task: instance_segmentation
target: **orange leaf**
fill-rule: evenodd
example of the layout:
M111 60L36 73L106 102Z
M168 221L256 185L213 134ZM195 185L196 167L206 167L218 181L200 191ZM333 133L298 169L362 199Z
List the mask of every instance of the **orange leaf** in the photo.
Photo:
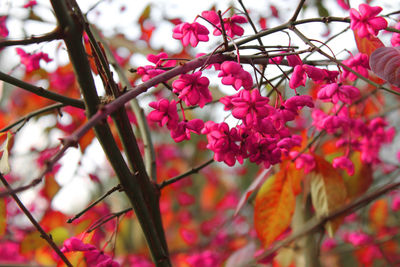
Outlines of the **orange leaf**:
M79 146L82 153L84 153L88 145L90 145L92 141L95 136L94 132L91 128L79 141Z
M6 230L7 222L7 209L6 202L5 198L1 198L0 201L0 237L1 237L5 234Z
M321 157L315 155L316 167L314 171L310 173L312 202L317 216L324 216L329 214L340 207L345 204L347 195L346 188L341 175L333 168L331 164ZM325 227L331 238L341 223L342 218L338 218L326 223Z
M254 217L255 229L264 246L267 247L279 237L290 225L295 206L295 195L293 191L292 179L288 178L288 170L284 166L278 173L268 179L263 185L257 195L255 200Z
M388 218L388 204L386 199L379 199L371 205L371 207L369 211L369 215L370 221L375 230L378 230L385 226Z
M45 195L43 196L49 200L52 200L53 198L59 190L60 189L60 185L56 182L54 175L50 174L51 175L46 175L45 182L45 184L42 190L42 194Z
M367 38L360 38L357 33L358 32L354 31L354 35L357 47L360 53L363 53L368 55L369 56L371 55L373 51L380 47L383 47L384 45L379 38L372 36L371 35L369 39Z

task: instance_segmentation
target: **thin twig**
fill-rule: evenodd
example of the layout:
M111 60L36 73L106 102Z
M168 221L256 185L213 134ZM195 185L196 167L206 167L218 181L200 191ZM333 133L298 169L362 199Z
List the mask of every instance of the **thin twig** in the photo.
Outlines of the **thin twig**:
M40 109L34 111L24 116L5 127L0 130L0 132L4 132L9 130L15 126L21 123L23 124L15 131L13 132L17 132L33 117L46 113L55 109L59 109L67 105L66 104L60 103L59 103L57 104L50 105Z
M54 242L50 235L47 234L41 226L36 220L31 213L25 206L16 194L17 193L10 193L11 196L22 211L37 230L41 235L41 236L51 247L62 260L66 265L71 267L73 266L62 252ZM0 179L8 191L12 191L11 187L3 175L3 174L0 173Z
M132 208L127 208L121 211L109 214L110 215L105 216L105 218L101 219L97 222L85 232L88 233L89 233L95 230L111 220L115 218L117 218L133 210Z
M202 169L214 162L214 159L210 159L202 164L182 174L164 181L160 184L159 185L160 190L164 188L164 187L174 183L192 174L197 173Z
M87 207L80 212L76 214L73 218L68 219L67 223L71 223L75 220L79 218L88 211L95 206L104 199L116 191L119 191L123 189L119 183L118 185L112 188L100 197L97 199Z

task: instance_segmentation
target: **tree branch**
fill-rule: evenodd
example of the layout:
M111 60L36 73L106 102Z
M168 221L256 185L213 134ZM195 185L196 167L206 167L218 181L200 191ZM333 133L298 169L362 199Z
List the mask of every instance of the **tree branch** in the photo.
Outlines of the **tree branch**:
M83 101L76 99L70 98L65 96L45 89L41 87L38 87L13 77L5 73L1 72L0 73L0 80L13 85L42 97L59 102L63 103L63 104L75 107L82 109L84 109L84 105Z
M44 230L25 206L16 194L17 193L10 193L11 196L25 215L41 235L42 238L46 240L46 241L55 252L62 260L67 266L71 267L73 266L66 257L61 251L48 234ZM3 175L3 174L0 173L0 179L8 191L12 191L11 187Z

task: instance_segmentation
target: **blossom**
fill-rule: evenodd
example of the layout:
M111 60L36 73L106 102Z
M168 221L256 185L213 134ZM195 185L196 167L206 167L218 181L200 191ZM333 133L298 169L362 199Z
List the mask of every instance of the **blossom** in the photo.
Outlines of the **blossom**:
M39 64L40 60L44 60L46 62L50 62L53 60L48 57L48 54L41 52L34 54L26 53L23 49L19 48L15 48L17 53L20 57L21 63L26 66L26 71L29 72L36 70L40 68Z
M221 81L223 85L231 85L237 90L239 90L243 85L243 88L247 90L251 90L253 83L252 77L251 77L250 73L249 73L243 69L241 65L236 62L230 61L226 61L221 64L221 70L219 74L218 73L218 77L223 77Z
M331 83L324 86L318 91L317 97L325 102L329 101L335 104L338 103L339 100L343 102L343 103L350 104L356 99L360 97L360 93L359 89L353 86L349 85L343 85L335 83Z
M6 22L7 16L0 16L0 37L3 37L4 38L8 36L9 32L6 26Z
M353 162L347 157L345 156L341 156L336 158L332 160L332 166L335 168L345 169L350 176L354 175L355 169Z
M342 63L349 67L360 74L366 77L368 77L368 69L370 69L369 63L369 59L368 55L361 53L358 54L348 59L343 61ZM358 77L347 69L343 68L343 78L347 78L352 81L356 80Z
M208 88L209 82L208 77L201 77L202 71L198 71L192 74L183 74L176 80L172 84L173 92L178 94L178 97L184 101L188 106L192 106L198 104L201 108L207 103L212 101L212 97Z
M289 87L293 89L295 89L300 86L305 86L306 81L306 77L307 78L304 70L301 65L296 65L294 68L294 70L289 82Z
M162 53L156 54L158 55L150 54L147 56L147 60L153 63L157 66L168 67L172 67L175 65L176 61L174 60L162 60L164 59L168 59L168 54L164 52L160 52Z
M393 47L400 46L400 33L394 32L391 39L391 43ZM395 29L400 30L400 22L399 22L395 25Z
M240 36L242 36L244 32L244 29L238 25L236 24L242 24L247 22L247 20L244 16L236 15L231 16L233 17L223 19L224 24L224 28L227 35L233 38L235 35ZM218 36L222 34L220 30L221 29L221 25L219 17L215 11L206 11L202 12L202 17L203 17L219 28L214 29L213 35Z
M256 89L251 91L243 90L239 92L239 93L235 95L231 102L233 106L232 114L235 118L240 119L247 125L253 125L257 120L257 118L263 118L267 116L270 112L271 107L268 104L270 98L261 96L258 90Z
M205 42L209 40L208 36L209 32L207 28L199 23L195 22L191 24L186 22L178 25L173 29L173 38L176 39L181 40L182 43L185 47L190 43L192 47L196 47L199 41L201 41Z
M350 26L353 31L356 31L357 35L362 38L372 36L370 35L376 36L380 30L387 28L387 22L384 18L375 16L383 10L380 6L372 7L367 4L359 4L359 11L353 8L350 11L350 18L351 22Z
M344 9L347 10L351 9L350 8L348 2L350 0L337 0L338 5Z
M28 3L27 3L22 7L26 8L30 8L36 5L37 5L37 4L36 0L29 0Z
M177 126L175 128L171 128L170 130L171 136L174 140L176 143L180 142L184 140L190 140L191 136L191 132L193 132L197 134L200 134L202 129L204 126L204 122L200 119L194 119L190 121L185 121L179 122Z
M147 65L146 66L142 66L138 67L136 71L137 73L138 74L142 76L142 81L144 82L158 75L163 73L165 71L161 69L157 69L155 66Z
M84 256L89 267L90 266L115 267L119 267L120 265L119 263L113 260L110 256L106 255L103 251L99 251L96 247L90 244L86 244L76 237L72 237L64 241L63 247L61 249L62 253L68 252L83 251Z
M316 163L314 158L312 155L304 153L301 154L297 151L291 151L289 154L290 158L292 159L296 159L295 161L295 165L296 169L303 169L304 167L304 172L305 174L309 173L316 167Z
M155 122L158 122L160 126L168 125L167 126L168 129L172 129L176 127L178 125L179 117L177 111L175 99L170 102L166 99L162 99L157 102L152 102L148 105L156 110L151 111L148 116L148 119Z

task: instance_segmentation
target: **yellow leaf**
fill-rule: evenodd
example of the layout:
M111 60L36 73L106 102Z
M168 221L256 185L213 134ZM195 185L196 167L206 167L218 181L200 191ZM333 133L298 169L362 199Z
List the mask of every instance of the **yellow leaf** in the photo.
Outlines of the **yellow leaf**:
M273 242L290 226L295 206L295 195L293 191L292 179L288 179L288 169L282 166L281 171L267 179L257 194L255 201L254 216L255 230L266 248L268 246Z
M7 207L5 198L1 198L0 201L0 237L1 237L5 234L6 230L7 222L7 211L6 207Z
M317 216L325 216L331 213L345 204L347 196L346 187L340 174L333 168L331 164L321 157L315 156L316 162L316 169L310 173L311 192L312 202ZM326 223L325 228L331 238L341 223L342 218L340 217Z

